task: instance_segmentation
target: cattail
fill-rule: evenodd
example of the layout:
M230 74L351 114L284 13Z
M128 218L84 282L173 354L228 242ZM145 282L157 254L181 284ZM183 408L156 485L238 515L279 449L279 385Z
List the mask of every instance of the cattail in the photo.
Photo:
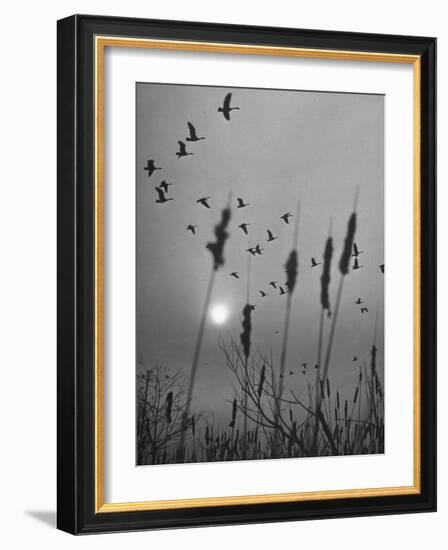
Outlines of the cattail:
M291 422L293 422L293 416L292 411L293 410L289 409L289 417Z
M339 391L337 391L337 409L340 410L340 400Z
M236 398L234 398L232 408L232 419L229 425L229 427L234 428L235 424L236 417L237 411L237 403Z
M191 423L193 438L195 435L195 418L193 415L191 419Z
M322 399L325 399L324 389L323 382L322 380L319 381L320 385L321 395Z
M348 404L347 400L345 400L344 407L344 416L345 420L347 420L348 410Z
M336 407L335 406L334 413L335 420L337 423L338 419L338 411Z
M285 265L285 269L287 277L287 284L289 292L292 293L296 284L296 282L298 271L298 254L296 249L293 249L290 254L288 259Z
M376 359L377 349L375 345L373 343L371 351L371 374L373 377L376 373Z
M327 390L327 395L329 399L331 395L330 388L329 379L327 378L326 384Z
M224 259L223 255L224 247L225 242L229 236L228 232L225 230L228 224L231 216L231 211L229 207L222 210L222 215L221 220L215 227L214 231L216 238L216 242L211 242L206 245L207 249L209 249L213 257L214 265L214 271L218 270L220 266L224 265Z
M348 223L346 236L344 242L344 248L340 260L339 265L339 269L342 275L346 275L348 273L349 269L350 260L352 252L353 244L356 228L356 212L353 212L351 215Z
M360 367L359 378L359 383L361 383L363 378L362 371Z
M250 304L246 304L243 309L243 319L242 323L243 331L240 336L240 339L246 359L249 357L250 351L251 342L250 338L251 332L251 313L252 309Z
M206 426L205 437L206 444L208 445L210 437L209 436L209 430L208 426Z
M329 294L330 272L333 249L332 239L333 238L329 237L326 242L323 260L323 268L321 278L321 305L323 309L330 310Z
M357 387L355 391L353 403L356 404L357 399L358 395L359 387Z
M263 365L261 372L258 388L257 392L258 396L259 400L260 399L262 394L264 382L265 380L265 365Z
M171 415L172 411L173 396L173 392L171 391L167 394L166 401L166 418L168 423L171 423L172 419Z

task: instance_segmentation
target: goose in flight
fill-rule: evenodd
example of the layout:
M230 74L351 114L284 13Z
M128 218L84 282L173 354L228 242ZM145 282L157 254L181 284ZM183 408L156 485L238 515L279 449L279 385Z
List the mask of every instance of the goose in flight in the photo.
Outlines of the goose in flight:
M355 270L363 268L365 266L360 266L357 258L354 259L354 265L353 263L352 269Z
M379 267L382 273L384 274L385 264L381 264Z
M200 140L204 140L206 138L204 137L198 137L195 128L191 122L188 122L189 134L190 135L186 137L185 140L189 142L196 142Z
M230 112L233 110L239 110L239 107L232 107L230 106L232 95L232 93L228 93L225 97L223 104L223 106L218 108L218 112L221 112L226 120L230 121Z
M158 199L154 202L162 204L167 202L171 200L173 200L173 198L166 198L164 191L158 187L155 187L155 191L156 190L158 194Z
M355 304L360 305L364 303L361 299L362 298L358 298L355 302Z
M202 197L196 200L196 203L202 204L204 207L209 208L210 208L210 206L207 201L212 197L207 196L209 197Z
M191 231L194 236L196 233L196 229L197 225L194 225L190 224L186 227L186 231L187 230Z
M148 172L148 177L152 177L151 176L156 170L160 170L163 168L159 167L156 167L154 163L154 160L147 160L147 164L144 168L144 170Z
M261 296L261 298L263 298L267 296L267 293L263 292L265 291L259 290L259 292Z
M302 369L305 369L306 370L308 366L308 363L305 362L300 365L304 368Z
M168 187L174 184L170 183L169 183L164 180L159 184L159 187L166 193L168 193Z
M353 245L353 252L352 256L355 257L357 257L365 251L360 251L358 247L356 242L354 242Z
M316 262L316 261L314 257L312 257L311 260L311 267L313 268L319 266L317 265L321 265L321 262Z
M269 281L271 282L267 283L275 289L277 288L277 281Z
M366 307L362 308L361 309L361 313L363 314L368 312L368 308L364 308Z
M287 224L289 224L289 218L293 216L292 215L289 211L281 216L281 219Z
M256 254L257 253L255 248L252 247L245 250L251 254L251 255L255 256Z
M250 205L248 204L250 203L244 203L244 200L241 198L237 198L237 202L238 202L237 208L243 208Z
M242 223L238 226L247 236L248 234L248 229L247 229L250 224L248 223Z
M280 293L279 291L280 296L281 295L285 295L286 293L283 287L281 285L279 288Z
M257 244L255 248L255 253L259 255L262 255L262 253L264 249L261 248L259 244Z
M270 229L267 230L268 236L267 242L271 242L277 239L278 237L279 236L274 236Z
M233 272L229 274L231 276L237 279L241 278L239 276L239 272Z
M184 142L179 140L178 142L179 146L179 151L177 152L176 153L177 158L185 157L186 156L193 155L193 153L189 152L186 151L186 146Z

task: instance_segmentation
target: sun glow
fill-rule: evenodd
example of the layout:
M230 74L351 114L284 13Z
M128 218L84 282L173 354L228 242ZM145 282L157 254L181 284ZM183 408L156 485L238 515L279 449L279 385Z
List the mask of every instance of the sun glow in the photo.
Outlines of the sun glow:
M210 316L213 323L220 325L226 322L229 316L229 308L224 304L213 304L210 309Z

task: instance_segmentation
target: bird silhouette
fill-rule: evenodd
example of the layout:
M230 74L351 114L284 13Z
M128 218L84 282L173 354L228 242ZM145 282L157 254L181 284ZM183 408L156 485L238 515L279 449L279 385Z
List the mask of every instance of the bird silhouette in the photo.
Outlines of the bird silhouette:
M230 121L230 112L233 110L239 110L239 107L232 107L230 106L232 95L232 93L228 93L225 97L224 99L223 106L218 108L218 112L221 112L226 120Z
M204 140L206 138L204 137L198 137L195 128L191 122L188 122L189 134L190 135L186 137L185 140L189 142L196 142L200 140Z
M353 358L353 362L355 362L359 360L357 356L355 355Z
M275 289L277 288L277 281L269 281L271 282L267 283Z
M239 276L239 272L233 272L229 274L233 277L237 279L241 278Z
M267 230L268 236L267 242L271 242L277 239L278 237L279 236L274 236L272 232L269 229Z
M246 251L250 253L250 254L254 256L256 255L256 251L255 248L251 248L253 247L246 249Z
M264 249L260 247L260 244L257 244L255 248L255 253L259 255L262 255L262 253Z
M317 364L315 364L314 369L318 369L319 367L319 365Z
M306 371L304 369L302 372L302 375L306 375Z
M173 198L166 198L164 191L158 187L155 187L155 191L156 190L158 194L158 199L154 202L162 204L167 202L173 200Z
M361 308L361 313L364 314L362 313L367 313L368 311L368 309L366 308Z
M357 257L365 251L360 251L358 247L356 242L354 242L353 245L353 252L352 256L355 257Z
M360 305L364 303L361 299L362 298L359 298L354 302L358 305Z
M152 177L151 176L156 170L160 170L163 168L159 167L156 167L154 163L154 160L147 160L147 164L144 168L144 170L148 172L148 177Z
M289 218L293 216L292 215L289 211L281 216L281 219L287 224L289 224Z
M266 297L267 295L267 293L263 292L265 291L259 290L259 292L262 298Z
M384 274L385 264L381 264L379 267L382 273Z
M237 198L237 202L238 202L237 208L243 208L250 205L248 204L250 203L244 203L244 200L241 198Z
M186 151L186 146L184 142L179 140L178 142L179 146L179 151L177 152L176 153L177 158L185 157L191 155L193 155L193 153L189 152Z
M253 311L256 309L255 306L256 305L249 304L250 309Z
M317 265L321 265L321 262L316 262L316 261L314 257L312 257L311 260L311 267L313 268L319 266Z
M168 193L168 187L174 184L170 183L169 183L164 180L159 184L159 187L166 193Z
M353 263L352 269L355 270L363 268L365 266L360 266L357 258L354 259L354 265Z
M294 372L293 371L289 371L289 374L290 376L294 374Z
M191 231L194 236L196 233L196 229L194 229L198 226L196 225L189 224L186 228L186 230L187 230Z
M248 223L242 223L238 226L247 236L248 234L248 229L247 229L250 224Z
M212 197L209 196L207 197L201 197L201 198L196 200L196 203L202 204L204 207L209 208L210 208L210 206L207 201Z
M280 286L279 289L280 293L279 291L280 295L285 295L286 293L282 286Z
M308 365L309 364L305 362L300 365L305 369L307 369Z

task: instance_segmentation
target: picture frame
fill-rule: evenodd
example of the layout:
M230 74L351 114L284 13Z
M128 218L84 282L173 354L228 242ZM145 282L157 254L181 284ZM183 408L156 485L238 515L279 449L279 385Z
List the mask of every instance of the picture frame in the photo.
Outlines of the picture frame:
M75 534L362 516L436 511L436 127L436 42L435 38L230 25L83 15L75 15L58 21L58 409L57 525L59 529ZM141 501L110 502L105 497L105 477L110 468L105 462L105 368L105 327L107 307L104 280L108 275L104 256L109 244L105 224L108 188L104 159L108 110L104 94L108 76L105 53L108 48L207 55L245 56L255 60L266 57L278 62L285 58L319 60L338 63L335 69L352 62L412 66L413 135L409 137L413 144L412 230L413 234L412 273L408 272L413 290L413 361L407 365L412 379L412 460L413 483L403 486L296 491L204 497L152 499L150 494Z

